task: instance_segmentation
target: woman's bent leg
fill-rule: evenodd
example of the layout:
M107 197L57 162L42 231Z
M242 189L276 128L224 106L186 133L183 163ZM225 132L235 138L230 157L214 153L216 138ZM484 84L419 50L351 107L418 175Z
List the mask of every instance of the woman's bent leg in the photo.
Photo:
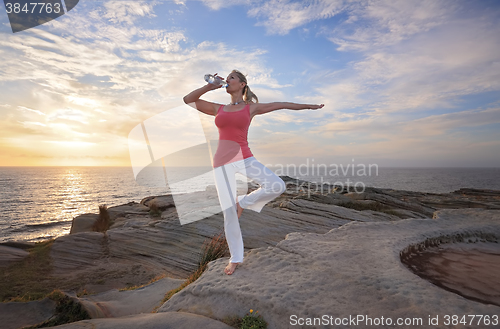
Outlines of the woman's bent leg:
M225 233L231 256L230 263L243 263L244 246L237 213L236 202L238 201L241 207L260 212L264 205L282 194L286 188L285 184L282 179L269 169L252 157L243 160L221 166L214 169L216 186L218 193L219 199L223 212ZM247 195L236 197L236 172L241 173L253 181L260 185L260 188Z
M245 168L241 173L245 175L253 181L260 185L260 188L246 195L238 197L238 201L241 207L245 209L250 209L260 213L265 204L273 200L280 195L286 190L286 186L283 180L273 172L253 157L245 159Z

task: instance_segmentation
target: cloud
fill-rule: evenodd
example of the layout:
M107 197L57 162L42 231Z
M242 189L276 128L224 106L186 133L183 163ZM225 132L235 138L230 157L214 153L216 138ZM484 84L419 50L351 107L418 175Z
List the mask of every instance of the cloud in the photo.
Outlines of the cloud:
M22 124L26 127L26 125L36 125L45 127L46 125L42 123L38 122L32 122L26 121L24 122L19 122Z
M272 0L268 1L251 1L248 15L258 19L257 25L266 27L267 33L272 34L284 35L294 29L315 21L324 21L323 30L330 40L338 44L340 50L365 50L375 45L390 44L397 43L412 35L430 30L445 21L459 6L453 1L396 1L387 0L365 1L320 0L293 1L289 0ZM206 5L215 10L231 5L246 3L242 1L231 2L218 0L203 0ZM340 24L333 29L324 20L337 16L341 17ZM308 32L307 27L303 30Z
M102 17L108 20L112 23L124 23L128 25L133 25L139 17L151 17L155 16L153 10L154 6L158 3L155 1L111 1L103 3L103 8L97 7L97 8L93 15L102 15Z
M248 11L249 16L261 19L256 25L265 26L268 34L274 34L283 35L288 33L289 31L312 21L326 19L338 14L344 10L344 1L338 0L319 0L314 1L310 0L294 2L286 0L271 0L257 5Z
M500 123L500 108L489 108L491 109L479 110L471 110L430 116L409 122L401 127L401 130L406 134L411 133L428 136L441 135L455 129L469 127L479 127L481 126Z
M226 0L202 0L203 3L212 10L220 10L220 9L229 7L237 5L252 5L259 2L261 0L232 0L230 1Z
M21 111L26 111L38 114L38 115L42 115L45 116L46 114L38 110L31 109L23 106L18 106L18 108L17 109Z
M397 2L398 5L390 5L386 2L378 1L363 7L358 19L370 17L370 24L356 24L351 34L347 36L345 27L339 28L339 39L346 41L340 49L346 51L357 51L361 57L348 63L343 70L334 72L336 83L317 88L317 92L323 97L330 97L336 110L351 109L358 108L359 112L381 115L406 111L419 111L433 109L450 109L459 107L463 98L470 95L493 91L500 89L500 40L497 36L500 32L500 26L495 18L496 13L477 9L450 7L449 13L443 9L447 2L423 2L418 5L413 4L414 10L410 10L409 2ZM370 35L362 37L366 32Z
M88 112L84 112L80 110L74 109L59 109L54 111L47 117L47 121L57 121L66 120L73 121L84 124L88 124L87 120L94 116L93 114Z
M314 46L338 48L331 51L330 62L311 62L302 79L311 79L311 84L293 96L296 102L324 102L326 106L322 111L306 112L281 111L256 118L250 142L266 154L277 156L316 154L380 154L386 156L416 156L431 145L459 152L456 141L467 142L467 134L460 129L477 129L498 122L498 104L467 109L467 97L500 89L500 48L498 10L465 2L435 1L260 1L206 1L205 5L214 10L238 5L270 34L283 35L302 26L310 40L315 33ZM155 16L156 2L111 2L96 9L85 3L70 18L65 16L44 25L45 29L32 29L21 35L0 34L3 57L0 80L7 87L2 94L0 132L2 136L23 137L26 145L33 140L59 140L82 141L102 146L110 140L123 146L129 131L141 121L180 104L185 94L203 85L203 74L217 72L224 75L235 69L248 73L249 84L262 102L287 101L291 78L284 83L276 78L285 74L273 71L268 50L259 45L243 49L228 43L207 41L197 43L189 39L189 31L171 27L164 29L146 28L141 22ZM204 94L204 99L224 104L228 102L228 96L223 89ZM484 140L471 142L467 146L492 150L499 145ZM181 7L186 1L176 1ZM275 138L276 145L267 142Z
M51 150L55 147L48 144L36 144L32 141L68 141L83 142L100 147L112 141L122 146L126 145L126 138L133 127L147 118L181 104L183 96L204 84L203 74L217 71L221 74L226 74L236 68L247 74L251 86L271 86L275 88L282 88L263 59L265 51L256 47L251 51L231 47L221 42L188 43L187 38L181 30L166 30L137 27L132 24L133 20L121 16L144 17L155 14L150 10L151 4L141 5L133 4L113 14L114 6L105 6L95 10L89 15L73 15L71 19L54 20L47 24L48 29L32 29L21 35L12 36L8 34L0 34L0 42L5 60L0 63L0 69L3 73L0 78L14 93L3 101L0 125L1 137L22 138L28 147ZM229 98L223 89L206 94L206 99L226 104ZM44 121L32 118L28 114L44 115ZM16 147L27 147L20 143Z
M351 50L360 51L367 51L374 48L397 44L417 34L428 32L437 27L447 23L460 6L455 2L446 0L436 1L429 0L423 1L402 1L381 0L377 1L355 1L342 9L347 17L342 23L332 29L325 28L325 32L331 41L339 45L338 50L345 51Z
M490 108L488 109L477 109L429 116L416 119L408 119L401 116L389 117L391 116L359 118L345 121L333 121L320 127L314 129L312 133L321 135L326 138L335 138L342 135L354 138L365 143L370 143L371 140L381 140L395 142L409 139L423 141L427 142L428 138L440 138L448 136L451 131L463 128L470 127L474 128L492 124L500 124L500 108Z

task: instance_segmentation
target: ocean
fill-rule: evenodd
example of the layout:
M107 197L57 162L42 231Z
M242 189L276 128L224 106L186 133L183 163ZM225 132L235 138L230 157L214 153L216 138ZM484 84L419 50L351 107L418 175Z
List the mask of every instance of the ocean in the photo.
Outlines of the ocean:
M155 195L162 195L169 192L165 183L155 175L151 176L149 181L143 178L136 181L131 167L0 167L0 242L15 241L40 241L68 234L74 217L84 213L97 213L99 204L105 204L109 207L134 201L138 202L145 197ZM290 168L272 168L279 176L284 174L313 182L342 184L356 187L359 192L366 186L435 193L447 193L463 188L475 188L500 190L500 168L372 168L364 170L343 170L346 168ZM186 188L192 191L196 189L192 182ZM204 189L204 181L199 189Z

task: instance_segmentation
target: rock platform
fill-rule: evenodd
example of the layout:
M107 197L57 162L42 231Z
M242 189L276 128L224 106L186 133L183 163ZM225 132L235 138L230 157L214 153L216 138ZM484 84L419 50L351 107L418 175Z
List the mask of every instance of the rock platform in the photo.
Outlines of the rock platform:
M359 316L390 319L395 322L398 318L422 319L421 327L436 328L428 324L429 317L439 316L442 322L445 315L500 315L500 307L478 303L438 287L414 274L401 262L401 258L431 243L476 242L482 241L497 244L500 237L500 215L498 211L469 209L465 210L443 210L438 212L434 219L409 219L390 222L353 222L331 230L325 234L309 233L291 233L274 247L254 249L247 253L244 261L231 277L222 274L227 261L222 259L213 262L201 278L174 296L160 308L159 312L188 312L218 318L234 314L242 316L250 309L258 310L271 328L289 328L300 319L323 319L324 315L338 319L346 319ZM316 328L334 327L335 322L323 326L318 322ZM359 322L356 327L371 327L364 322ZM335 328L353 327L348 325L340 325ZM462 328L477 328L477 326L463 326Z
M154 305L159 306L162 295L185 279L195 270L203 242L223 230L223 218L220 213L187 225L180 225L171 196L152 196L135 203L109 208L113 224L106 233L90 232L89 228L96 215L88 214L75 218L71 234L56 239L51 250L55 275L67 282L68 292L75 286L92 294L78 299L90 312L94 319L61 326L65 328L125 328L130 327L153 328L183 328L183 321L193 327L228 328L221 320L228 316L243 316L251 309L258 311L272 328L301 327L292 320L321 318L326 315L338 320L358 315L374 318L422 318L424 329L430 317L439 316L441 322L445 314L466 315L471 314L500 315L500 307L468 299L430 283L413 273L402 261L412 258L417 252L442 244L482 242L494 247L500 236L500 191L465 189L450 193L440 194L368 188L362 193L336 189L331 186L316 186L284 177L288 190L282 196L265 206L261 213L244 211L240 220L245 246L245 259L232 276L223 275L223 269L229 260L225 258L210 263L207 271L196 281L174 296L159 308L158 314L148 313ZM160 274L167 278L133 292L120 292L116 289L132 285L142 285ZM10 244L7 249L9 256L19 259L27 255ZM161 217L149 215L148 206L153 201L160 207ZM20 318L27 309L20 302L9 315ZM319 324L311 327L324 328L333 326Z

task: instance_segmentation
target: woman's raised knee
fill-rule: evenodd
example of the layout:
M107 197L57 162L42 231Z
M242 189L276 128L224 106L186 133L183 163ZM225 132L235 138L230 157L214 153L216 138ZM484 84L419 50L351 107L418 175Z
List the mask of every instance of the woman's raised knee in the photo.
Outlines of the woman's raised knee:
M286 189L286 185L282 179L278 176L276 176L276 178L272 183L270 187L271 187L269 192L270 192L277 195L275 196L278 196L282 194Z

